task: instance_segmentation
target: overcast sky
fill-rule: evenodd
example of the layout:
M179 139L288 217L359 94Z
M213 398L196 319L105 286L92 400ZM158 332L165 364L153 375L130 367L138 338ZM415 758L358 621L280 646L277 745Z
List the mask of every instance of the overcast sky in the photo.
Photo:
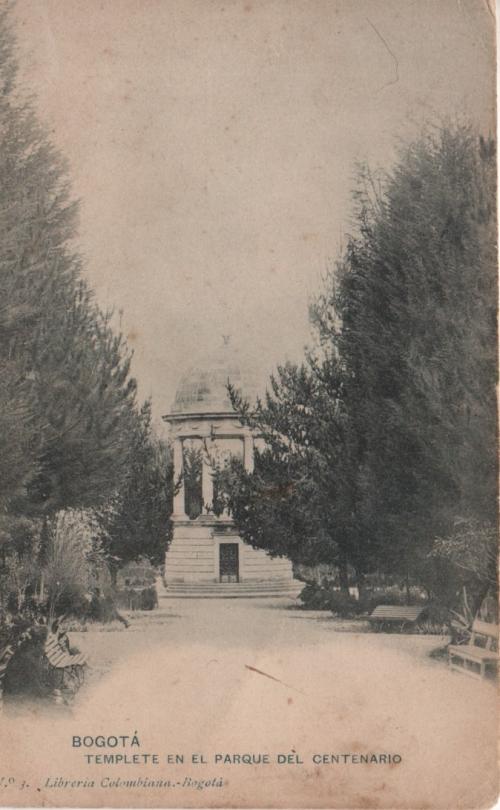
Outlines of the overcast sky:
M493 19L484 0L236 0L17 0L22 78L36 94L40 114L70 163L75 195L81 199L80 245L86 258L86 272L101 304L124 310L122 325L135 352L134 368L142 395L153 395L156 415L168 411L181 373L221 344L221 334L231 334L245 361L256 363L262 377L279 361L299 358L308 339L307 305L329 260L336 257L350 225L350 197L356 160L367 160L373 165L390 165L398 139L410 139L428 119L438 121L445 115L470 117L486 132L492 129L493 67Z

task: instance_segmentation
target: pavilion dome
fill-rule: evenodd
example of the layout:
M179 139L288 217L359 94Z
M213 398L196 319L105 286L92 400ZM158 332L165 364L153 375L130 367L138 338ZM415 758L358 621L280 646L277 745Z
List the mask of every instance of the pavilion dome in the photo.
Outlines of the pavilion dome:
M244 396L252 399L256 397L257 387L254 374L249 370L243 370L237 354L226 339L223 345L203 362L189 369L180 382L171 411L172 415L189 414L233 413L233 409L229 397L227 387L229 383Z

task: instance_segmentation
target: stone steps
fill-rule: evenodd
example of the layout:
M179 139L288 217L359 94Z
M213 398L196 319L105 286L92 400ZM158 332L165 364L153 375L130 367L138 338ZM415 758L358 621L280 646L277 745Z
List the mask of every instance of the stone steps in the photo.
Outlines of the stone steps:
M278 581L250 581L238 583L207 583L203 582L181 583L171 583L161 590L160 596L164 598L251 598L274 597L287 597L296 598L303 586L301 582L286 580Z

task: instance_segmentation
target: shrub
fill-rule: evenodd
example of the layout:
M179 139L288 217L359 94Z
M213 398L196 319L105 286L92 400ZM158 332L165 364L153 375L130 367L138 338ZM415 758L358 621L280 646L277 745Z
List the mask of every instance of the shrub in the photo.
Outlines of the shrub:
M464 587L467 591L466 610L475 615L488 592L496 603L497 589L497 526L489 523L484 523L471 519L457 519L451 532L443 537L436 537L429 555L428 587L439 598L440 602L444 602L456 612L463 613L463 601Z
M324 584L308 583L299 595L305 609L320 610L329 610L335 615L347 618L363 615L369 615L379 605L406 605L408 601L406 588L400 588L397 584L364 591L359 601L352 595L348 596L331 583L323 582ZM422 590L415 586L409 588L410 604L425 604L426 600ZM437 623L443 624L440 618Z
M89 611L89 600L86 594L79 587L68 584L64 590L57 597L54 604L54 616L72 616L76 618L87 618Z
M158 600L156 588L152 586L143 590L141 596L141 610L151 610L155 609L158 605Z
M357 615L363 611L363 607L354 596L346 596L343 592L328 585L319 585L315 583L308 583L299 595L305 609L316 610L328 610L337 615L344 617L352 617Z
M363 605L363 611L369 614L379 605L408 605L408 596L406 588L401 588L396 585L392 585L371 590L364 593L361 601ZM415 586L409 587L409 604L416 605L427 601L421 589Z
M446 635L450 633L450 628L451 616L448 608L438 603L430 603L426 608L423 618L415 625L415 631L421 634L433 634Z
M344 618L353 618L363 613L363 605L355 597L350 595L348 596L344 593L340 591L334 591L330 593L328 609L332 612L334 616L338 616Z
M116 592L116 600L119 607L131 610L154 610L158 605L157 591L154 585L153 586L138 588L125 588Z
M32 629L31 638L23 642L16 650L6 669L3 684L5 697L28 697L37 699L49 697L57 684L56 679L57 673L54 669L49 667L44 655L44 646L47 635L47 627L40 626ZM10 627L11 643L15 643L15 636L23 629L29 629L29 625L25 622L22 627Z
M98 573L105 568L104 556L101 546L100 529L96 516L90 511L68 509L59 511L49 527L48 536L48 544L44 569L45 585L48 594L49 616L53 618L62 612L79 616L86 610L85 604L88 592Z
M331 592L325 588L315 583L308 583L303 589L300 594L299 597L303 604L304 608L314 610L325 610L329 609L329 604L328 602Z

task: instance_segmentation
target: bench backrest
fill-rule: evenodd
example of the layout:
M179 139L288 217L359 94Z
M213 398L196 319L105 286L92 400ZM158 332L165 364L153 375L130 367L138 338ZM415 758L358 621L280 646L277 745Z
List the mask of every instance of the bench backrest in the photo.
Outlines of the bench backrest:
M49 662L52 666L57 667L61 665L61 663L65 663L69 656L68 652L63 649L56 634L49 634L46 641L44 649L45 654Z
M498 625L482 621L482 620L477 619L473 621L472 630L472 638L471 640L472 644L476 644L476 637L486 638L486 649L491 649L492 644L498 640Z
M371 615L372 618L379 619L398 619L410 621L415 621L424 610L424 606L411 606L389 605L379 605L374 610Z
M480 620L479 619L475 619L472 627L472 631L481 635L488 636L495 638L498 637L498 625Z

